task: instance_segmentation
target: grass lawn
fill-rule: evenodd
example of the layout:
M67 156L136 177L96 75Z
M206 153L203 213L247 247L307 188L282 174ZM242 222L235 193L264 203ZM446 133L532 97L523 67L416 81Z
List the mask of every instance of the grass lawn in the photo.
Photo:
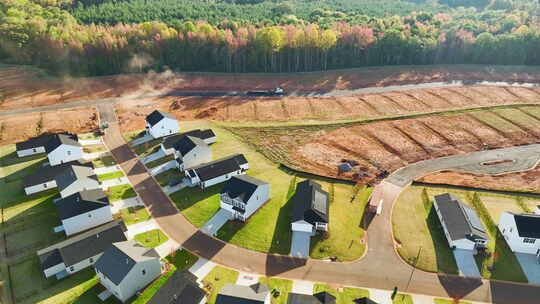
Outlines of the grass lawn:
M485 205L489 212L489 214L496 224L498 225L501 214L506 211L510 212L519 213L524 212L518 203L518 196L512 196L494 194L479 193L480 197L482 201Z
M434 304L472 304L471 302L461 301L457 301L449 299L443 299L437 298L435 299L434 300Z
M106 174L97 175L97 177L99 181L103 181L113 179L120 178L125 176L123 172L121 171L114 171L116 172L104 173Z
M107 147L105 145L101 144L95 144L93 145L87 145L83 146L83 150L85 153L89 153L102 152L107 151Z
M145 130L135 130L137 131L132 131L124 133L122 135L125 141L129 143L131 141L138 138L142 137L146 134Z
M186 217L191 223L197 227L201 227L218 211L220 202L219 201L219 193L223 185L219 184L214 186L210 187L203 191L198 188L185 188L172 194L171 198L175 203L178 208Z
M92 162L95 168L106 167L111 166L116 164L116 163L113 157L109 155L110 156L106 156L93 160L92 161Z
M532 198L521 197L520 199L521 200L517 202L523 205L522 206L523 212L531 213L535 213L536 209L537 211L539 207L537 206L540 206L540 199L536 199Z
M154 229L134 236L134 239L140 243L144 246L148 248L154 248L164 243L168 240L168 238L162 231L158 229Z
M336 297L336 303L341 304L345 304L354 303L353 301L358 298L369 297L369 291L364 289L347 287L344 288L340 291L336 290L325 284L316 283L314 286L313 295L322 292L327 292L331 294Z
M122 304L114 295L109 297L106 301L99 300L98 295L106 289L99 283L96 277L96 283L84 293L78 297L74 301L70 301L69 303L78 304L92 304L96 303L105 304ZM129 299L126 303L130 303Z
M89 132L89 133L80 134L76 135L78 136L78 139L87 140L92 140L99 139L100 137L97 133L93 132Z
M293 281L289 280L277 278L269 278L263 277L259 279L259 282L268 285L272 293L271 298L271 304L287 304L288 294L292 291ZM277 297L274 295L278 295ZM279 291L279 296L278 294Z
M217 295L226 283L230 283L235 284L240 274L236 271L218 266L215 266L202 281L203 288L209 293L208 300L207 304L214 304L217 296Z
M404 294L398 293L393 300L393 304L412 304L414 303L411 296L407 294Z
M153 168L168 162L172 160L174 160L174 155L168 155L166 156L150 162L144 165L148 168Z
M150 215L144 206L134 206L136 207L131 207L125 208L120 210L120 215L122 219L126 225L131 225L149 220L151 217Z
M159 184L163 187L168 185L171 181L180 179L184 177L184 174L177 169L175 167L174 169L170 169L163 172L155 176L155 177Z
M110 201L113 202L119 200L135 197L138 195L136 193L132 186L128 184L122 184L124 185L120 185L114 186L109 188L105 191L108 196Z

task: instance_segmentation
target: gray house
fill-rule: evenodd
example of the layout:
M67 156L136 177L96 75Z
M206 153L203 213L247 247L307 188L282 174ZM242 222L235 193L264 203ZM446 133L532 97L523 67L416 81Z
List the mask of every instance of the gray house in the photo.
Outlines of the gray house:
M167 281L154 295L147 304L201 304L206 303L206 294L203 289L200 288L196 276L187 270L177 270Z
M435 200L433 206L436 212L442 226L450 248L457 249L473 250L477 248L483 248L487 246L488 238L486 231L481 221L475 211L470 207L461 203L458 198L448 193L435 196Z
M61 164L82 159L83 154L83 150L82 146L78 141L77 135L67 134L55 134L45 145L45 150L51 166L55 166Z
M25 192L28 195L39 192L44 191L55 188L57 188L55 177L73 165L79 166L83 166L93 168L91 163L83 164L77 161L66 163L60 165L54 166L46 165L41 168L36 172L32 174L25 176L23 184Z
M227 283L223 287L217 296L215 304L232 304L236 303L263 304L270 304L270 291L267 285L259 283L254 284L249 286L245 286Z
M220 204L221 208L227 210L232 214L232 218L242 221L246 221L249 217L262 207L270 198L270 184L245 174L242 175L234 176L226 182L220 194Z
M102 285L113 295L121 301L125 302L159 276L161 272L160 258L158 253L152 248L147 248L133 240L115 243L107 249L94 265L94 267Z
M178 164L178 168L183 171L184 169L193 167L200 164L212 161L212 152L210 147L201 139L197 137L189 136L181 136L178 140L173 146L174 150L174 155L176 160Z
M84 269L93 265L103 253L108 248L114 243L127 240L124 232L125 228L121 221L114 221L75 236L49 247L36 251L39 258L42 270L46 278L54 276L59 279Z
M45 146L52 138L55 134L44 134L31 138L25 141L16 143L16 152L18 157L22 157L39 154L45 153Z
M100 189L93 189L79 192L73 194L56 202L62 224L62 228L66 235L72 235L98 226L113 220L112 213L109 200L105 193Z
M61 196L64 198L81 191L95 189L100 189L100 184L94 172L93 168L85 166L76 165L72 165L68 167L55 177L56 183Z
M163 152L167 155L173 155L174 151L173 145L182 137L185 136L189 136L196 137L203 140L206 144L210 145L216 142L217 140L215 133L211 129L199 130L201 129L196 129L185 132L168 136L164 138L161 144L161 148Z
M187 182L190 186L194 186L198 185L202 189L227 181L234 176L244 174L250 168L247 160L243 154L236 154L231 156L230 156L199 165L191 168L188 168L184 170Z

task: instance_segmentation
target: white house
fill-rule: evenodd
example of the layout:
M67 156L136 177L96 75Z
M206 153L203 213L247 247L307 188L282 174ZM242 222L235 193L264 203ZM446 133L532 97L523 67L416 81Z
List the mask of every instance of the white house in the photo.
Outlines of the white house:
M211 129L199 130L201 129L196 129L192 130L178 134L171 135L164 138L161 144L161 149L165 155L170 155L174 154L174 145L178 140L184 136L190 136L199 138L203 140L208 146L218 141L214 133Z
M220 198L220 204L221 208L227 210L233 215L233 219L237 219L245 222L250 216L269 200L270 187L268 183L262 181L244 174L242 175L234 176L227 182L221 191Z
M184 170L186 180L190 186L198 186L202 189L227 181L234 176L244 174L249 168L248 162L242 153L234 155L203 164L190 168Z
M252 304L270 304L271 300L270 289L264 284L260 283L256 283L249 286L239 285L228 283L226 283L218 294L216 299L215 304L247 303Z
M56 202L62 224L63 230L67 236L81 232L98 226L113 220L109 199L101 189L94 189L90 190L85 190L66 197Z
M179 132L179 123L173 116L168 113L157 110L155 110L146 117L146 130L148 134L154 138L159 138L170 135L175 134Z
M101 283L108 291L121 301L125 302L159 276L161 272L161 267L158 253L152 248L147 248L133 240L115 243L107 249L94 265L94 267Z
M509 212L503 212L500 218L500 221L498 226L506 241L513 252L532 254L536 255L540 260L540 215L536 214L516 214Z
M328 231L329 215L329 196L327 192L322 189L321 185L311 180L306 180L297 184L296 191L292 199L293 207L292 220L291 227L292 231L308 232L314 235L317 230L322 231Z
M78 141L77 135L65 134L56 134L46 143L45 148L50 165L54 166L65 163L82 159L83 154L83 150L82 146Z
M455 249L475 250L477 248L486 248L488 241L486 231L476 212L470 207L460 203L458 198L448 193L434 196L435 200L433 206L441 223L450 248Z
M191 168L197 165L209 162L212 160L212 152L210 147L201 139L196 137L188 136L182 136L174 145L174 155L177 162L179 170L183 170L187 168Z
M100 184L94 172L93 168L84 166L76 165L71 165L62 172L55 177L55 180L59 191L62 198L65 198L75 193L80 192L85 190L100 189Z
M127 239L124 233L124 227L121 221L116 221L101 226L75 236L56 244L36 252L39 258L42 270L46 278L54 276L59 279L84 269L93 265L103 253L108 248L114 243L119 242L126 241Z
M45 153L45 146L52 138L55 134L45 134L29 139L25 141L16 143L16 152L18 157L23 157L43 153Z
M55 166L51 166L47 164L32 174L25 176L23 184L25 193L28 195L39 192L55 188L57 187L55 177L61 173L65 170L73 165L92 167L92 163L82 164L76 160L72 162L66 163L59 165Z

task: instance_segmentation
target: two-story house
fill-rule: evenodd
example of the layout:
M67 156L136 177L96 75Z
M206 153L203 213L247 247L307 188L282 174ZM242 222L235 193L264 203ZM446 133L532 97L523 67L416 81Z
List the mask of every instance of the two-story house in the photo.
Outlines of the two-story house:
M189 136L183 136L178 139L178 141L173 145L174 149L174 155L177 162L179 170L184 170L187 168L191 168L197 165L204 163L210 162L212 159L212 152L210 147L201 139L197 137Z
M51 166L55 166L61 164L82 159L83 155L83 149L81 144L80 144L76 135L68 134L55 134L45 145L45 150L47 154L48 159Z
M202 189L227 181L234 176L244 174L249 168L248 162L243 154L237 154L206 163L190 168L186 168L184 171L187 183L190 186L198 186Z
M62 172L55 177L55 180L59 191L62 198L65 198L71 195L85 190L100 189L100 184L94 172L93 168L85 166L75 165L71 165Z
M101 284L113 295L122 302L125 302L159 276L161 272L161 267L159 254L152 248L147 248L133 240L115 243L104 252L94 265L97 274Z
M269 200L270 187L268 183L257 179L245 174L241 175L235 176L226 182L220 194L220 206L231 213L233 219L237 219L241 221L245 221Z
M146 132L155 139L170 135L175 134L179 132L179 122L171 114L157 110L155 110L146 117Z
M92 164L90 163L83 164L77 161L66 163L59 165L55 166L45 165L36 172L31 174L24 177L23 181L24 191L28 195L47 190L57 188L57 186L55 178L61 173L65 170L73 165L81 166L85 166L93 169Z
M512 251L514 252L530 254L536 255L540 261L540 214L517 214L509 212L503 212L500 218L500 221L498 227Z
M178 140L184 136L189 136L196 137L203 140L208 146L216 142L217 142L217 138L214 132L210 129L205 129L203 130L197 129L185 132L168 136L164 138L160 146L162 152L166 155L173 155L175 150L174 149L174 145Z
M126 241L127 239L124 233L125 227L121 221L114 221L77 235L49 247L37 251L42 270L46 278L55 276L58 280L93 265L108 247L109 248L113 243Z
M188 270L177 270L166 282L163 286L161 286L148 302L148 304L202 304L206 303L206 292L201 288L197 282L197 277Z
M96 227L113 220L113 218L109 200L105 193L100 189L93 189L91 190L86 190L72 194L56 202L62 224L62 228L67 236Z

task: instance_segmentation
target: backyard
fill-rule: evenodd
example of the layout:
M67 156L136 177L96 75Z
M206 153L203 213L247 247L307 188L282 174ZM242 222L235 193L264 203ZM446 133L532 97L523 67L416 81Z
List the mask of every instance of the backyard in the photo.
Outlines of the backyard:
M138 196L137 195L134 189L133 189L131 185L127 184L121 184L123 185L112 186L114 187L109 187L105 192L108 196L110 201L112 202L120 200L130 198Z
M207 303L210 304L214 304L218 293L219 293L225 284L228 283L235 284L240 274L236 271L218 266L215 266L207 275L202 281L203 288L208 292Z
M168 238L161 230L157 229L153 229L143 233L138 234L134 236L134 240L135 240L144 246L148 248L154 248L164 243L168 240Z
M260 277L259 282L268 286L271 292L271 304L287 304L288 294L292 291L293 281L289 280L277 278Z
M336 304L342 304L355 303L355 300L366 297L370 298L369 297L369 291L364 289L359 288L345 287L338 290L326 284L318 283L314 285L313 295L322 292L327 292L331 294L336 297Z

